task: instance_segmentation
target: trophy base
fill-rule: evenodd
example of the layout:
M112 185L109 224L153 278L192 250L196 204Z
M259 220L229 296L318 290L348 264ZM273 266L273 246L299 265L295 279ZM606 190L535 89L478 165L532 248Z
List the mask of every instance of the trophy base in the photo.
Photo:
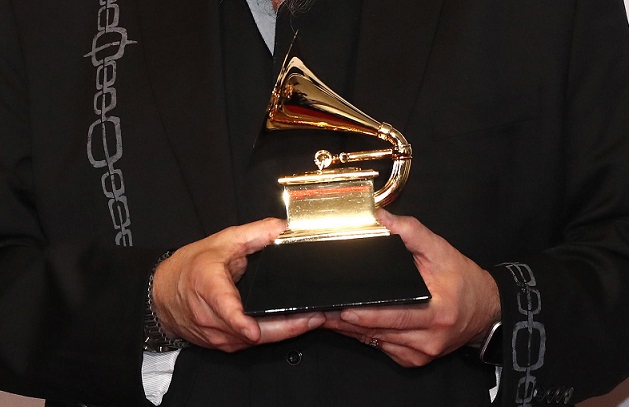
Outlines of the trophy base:
M268 246L263 250L259 259L246 270L251 280L248 292L242 293L245 315L258 316L339 309L355 306L401 304L429 301L431 296L414 263L412 256L407 250L399 235L362 239L306 242Z
M275 245L304 242L357 239L378 237L390 235L390 231L385 227L378 224L352 228L332 228L326 229L298 231L287 230L274 241Z

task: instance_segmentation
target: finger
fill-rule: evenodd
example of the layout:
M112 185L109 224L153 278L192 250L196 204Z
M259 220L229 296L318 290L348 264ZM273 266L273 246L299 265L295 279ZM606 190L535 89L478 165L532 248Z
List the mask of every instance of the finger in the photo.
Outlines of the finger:
M366 335L370 335L371 332L382 332L383 330L378 328L374 328L357 325L346 321L340 318L340 314L335 318L326 317L326 320L322 327L326 329L333 330L339 332L351 332L357 334Z
M190 342L198 346L220 350L226 352L233 352L247 348L251 346L251 342L243 340L241 336L235 336L228 333L223 330L217 329L204 329L200 327L194 327L196 328L189 332L192 334L186 339Z
M435 358L420 351L405 346L392 343L383 340L379 340L378 344L378 348L386 354L393 360L400 365L404 367L418 367L427 365Z
M385 330L373 329L363 327L351 324L339 319L333 320L327 319L322 327L347 336L354 338L364 343L369 343L369 338L376 337L380 337L385 335Z
M314 329L318 328L324 324L325 320L324 314L320 313L313 313L309 314L300 314L272 317L266 317L259 320L258 322L261 332L261 337L259 343L265 343L276 342L295 337Z
M377 220L384 226L388 228L392 233L397 234L401 237L407 249L413 253L421 253L428 250L434 243L434 239L436 235L415 218L407 216L396 216L383 209L379 209L376 213Z
M423 329L429 327L434 319L434 309L427 304L420 304L411 306L393 306L373 308L350 308L343 310L340 314L340 319L351 324L374 329L389 329L400 330Z
M268 218L262 220L243 225L230 227L214 235L219 240L231 248L230 257L243 257L258 251L273 242L286 227L286 221L274 218Z
M368 344L371 342L372 338L376 338L380 341L384 341L411 348L421 348L421 344L423 344L430 339L430 333L424 330L406 331L402 331L387 329L370 329L348 324L339 324L336 328L332 329L336 332L356 339L363 343Z
M376 348L385 353L398 364L405 367L413 367L424 366L436 358L420 350L408 345L409 340L400 341L400 338L404 336L397 332L388 332L390 333L380 332L363 333L352 331L337 330L336 332L355 339L365 345Z
M366 335L366 334L354 331L346 330L334 330L334 333L335 332L348 337L353 338L362 343L362 344L369 345L373 337Z
M205 273L201 286L195 288L198 296L206 306L205 312L208 318L216 318L223 322L227 330L232 334L250 342L257 342L260 338L260 329L255 319L249 317L244 314L242 302L239 293L227 271L219 272ZM207 323L201 323L206 327L213 326L214 321L209 320Z

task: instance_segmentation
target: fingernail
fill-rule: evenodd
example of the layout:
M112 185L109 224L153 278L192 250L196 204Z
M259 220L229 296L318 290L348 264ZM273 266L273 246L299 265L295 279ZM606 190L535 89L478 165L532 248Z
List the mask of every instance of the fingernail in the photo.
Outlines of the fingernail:
M383 209L379 209L377 213L376 212L376 217L380 222L385 223L389 223L393 222L394 216L389 212Z
M325 321L325 317L321 314L317 314L308 320L308 325L309 329L313 329L318 327L322 325Z
M340 316L342 320L347 321L345 322L356 323L358 320L358 316L355 312L351 311L343 311Z
M253 334L250 329L244 328L241 330L241 334L246 338L251 341L254 341Z

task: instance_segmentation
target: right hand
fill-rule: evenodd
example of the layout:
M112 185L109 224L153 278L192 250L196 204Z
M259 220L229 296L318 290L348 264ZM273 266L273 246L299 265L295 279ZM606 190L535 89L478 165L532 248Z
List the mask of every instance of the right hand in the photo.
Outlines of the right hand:
M267 317L257 320L244 314L242 302L235 284L244 274L247 263L246 256L260 250L272 242L287 227L283 220L270 218L248 224L228 228L206 238L178 249L171 257L160 264L155 273L153 285L153 307L165 333L172 338L182 338L198 346L232 352L258 344L279 341L299 335L322 325L326 319L322 313L300 314L287 316Z

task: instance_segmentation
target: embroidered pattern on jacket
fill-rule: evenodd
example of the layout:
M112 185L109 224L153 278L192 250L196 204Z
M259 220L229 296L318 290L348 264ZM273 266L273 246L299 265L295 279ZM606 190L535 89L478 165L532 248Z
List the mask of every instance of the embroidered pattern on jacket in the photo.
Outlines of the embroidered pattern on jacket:
M99 169L104 167L105 171L101 178L101 184L103 192L108 201L108 206L113 226L116 231L115 243L120 246L132 246L131 218L126 194L122 170L114 166L121 159L123 154L121 122L120 117L110 114L117 104L117 95L115 86L117 71L116 67L117 61L123 57L127 45L137 43L128 38L127 30L119 26L120 10L116 0L99 0L99 6L97 24L98 33L93 38L91 51L83 56L91 58L92 65L96 68L96 92L93 102L94 111L98 118L89 126L87 144L87 156L93 167Z
M521 407L530 407L535 396L537 387L534 372L543 366L546 347L546 334L544 324L534 319L541 312L542 306L541 295L536 286L536 279L531 269L528 265L520 263L505 263L504 265L510 272L520 290L517 296L518 311L524 318L514 324L512 336L512 350L513 370L522 375L518 381L515 403Z

